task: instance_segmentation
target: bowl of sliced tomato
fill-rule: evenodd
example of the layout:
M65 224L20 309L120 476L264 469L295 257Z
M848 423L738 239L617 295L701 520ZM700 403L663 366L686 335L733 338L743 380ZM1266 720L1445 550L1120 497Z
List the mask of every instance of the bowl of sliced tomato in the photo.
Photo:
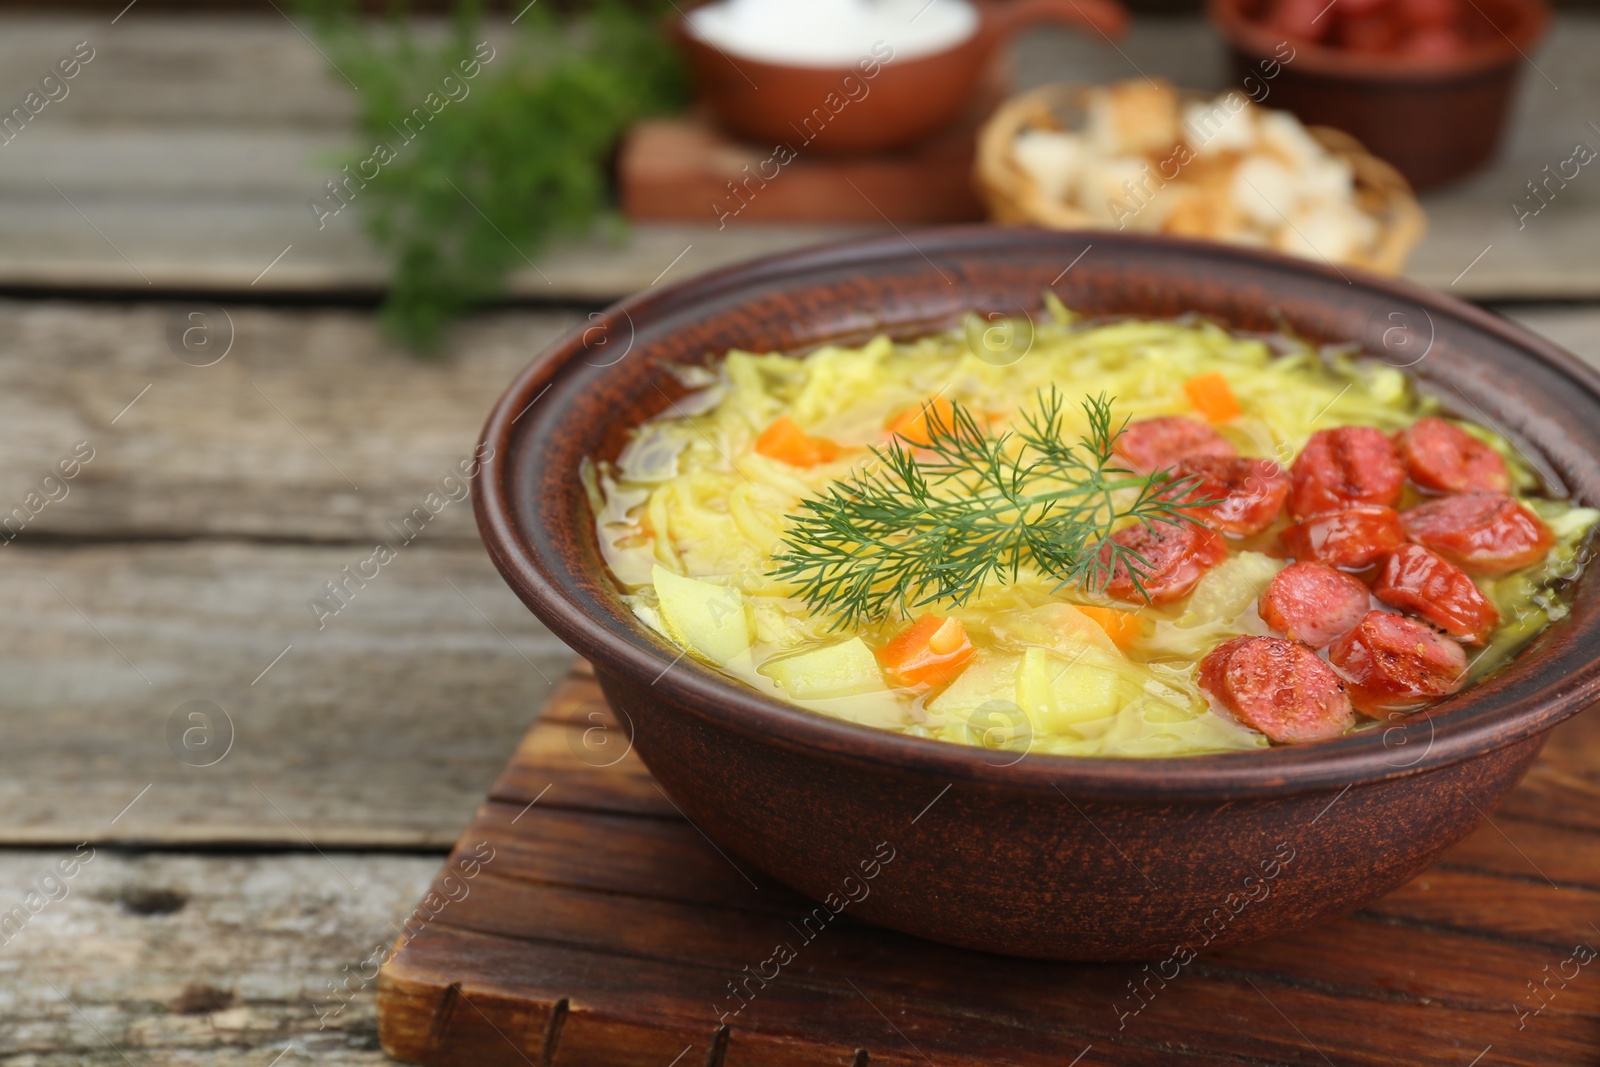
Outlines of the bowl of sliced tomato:
M1456 180L1483 166L1495 153L1506 125L1522 66L1536 49L1549 24L1549 7L1543 0L1265 0L1208 0L1207 15L1228 44L1236 76L1256 100L1290 110L1306 123L1337 128L1357 138L1369 151L1394 165L1415 189L1434 187Z

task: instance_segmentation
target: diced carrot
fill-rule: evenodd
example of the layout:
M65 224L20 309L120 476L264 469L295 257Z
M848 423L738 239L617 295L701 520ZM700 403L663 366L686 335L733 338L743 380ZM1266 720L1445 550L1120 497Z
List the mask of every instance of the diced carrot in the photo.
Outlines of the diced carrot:
M775 421L757 438L754 451L773 459L796 467L811 467L837 458L840 449L833 441L809 435L786 414Z
M931 434L929 425L930 413L936 423L948 429L954 425L954 404L941 396L936 396L913 408L903 411L892 420L888 427L889 433L900 437L910 444L923 447L931 444Z
M954 618L942 618L931 613L921 617L877 652L877 659L894 685L911 686L927 683L943 684L953 681L960 669L974 652L973 647L961 623Z
M1106 607L1078 605L1077 609L1101 627L1119 649L1126 651L1141 634L1142 626L1139 613Z
M1210 372L1190 378L1185 384L1185 391L1195 408L1211 423L1229 422L1242 414L1242 410L1226 378L1220 372Z

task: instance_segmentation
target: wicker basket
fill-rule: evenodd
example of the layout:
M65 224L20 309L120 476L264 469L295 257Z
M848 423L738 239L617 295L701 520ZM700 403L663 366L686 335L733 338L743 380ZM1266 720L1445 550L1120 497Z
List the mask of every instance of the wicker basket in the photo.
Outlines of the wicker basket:
M1086 214L1072 204L1046 194L1016 160L1012 150L1018 135L1026 129L1066 130L1078 127L1087 96L1094 86L1058 82L1006 100L979 131L974 179L994 222L1062 229L1104 228L1106 224ZM1372 246L1344 262L1384 274L1400 274L1406 259L1425 230L1425 217L1408 184L1392 166L1367 152L1353 137L1334 128L1315 126L1306 129L1331 154L1348 162L1353 172L1357 206L1379 223L1379 236ZM1202 93L1182 93L1184 99L1207 99Z

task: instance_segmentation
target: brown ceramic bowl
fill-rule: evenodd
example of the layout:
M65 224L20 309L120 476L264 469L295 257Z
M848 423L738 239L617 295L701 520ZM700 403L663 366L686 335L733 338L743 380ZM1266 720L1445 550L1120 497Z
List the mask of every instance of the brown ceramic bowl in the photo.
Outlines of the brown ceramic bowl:
M871 75L853 66L825 67L779 64L727 53L687 30L685 15L674 20L673 33L687 61L699 97L728 131L765 144L786 145L796 152L844 154L880 151L907 146L955 121L969 105L995 51L1022 28L1040 22L1055 22L1087 28L1112 37L1122 35L1128 16L1117 0L982 0L976 4L980 21L973 35L943 52L870 64Z
M615 457L633 425L668 408L682 390L666 365L711 361L730 348L801 351L827 340L860 340L881 331L908 337L954 323L965 310L1034 308L1048 288L1070 306L1095 315L1175 316L1194 311L1239 328L1268 331L1284 326L1319 342L1362 341L1470 415L1506 429L1548 477L1588 504L1600 501L1600 376L1558 347L1485 311L1407 283L1223 245L1144 236L968 227L853 242L766 258L632 297L540 354L509 388L484 428L494 452L477 479L476 511L484 541L503 576L535 614L594 667L608 700L632 722L637 751L683 812L731 856L818 900L860 891L861 866L887 848L895 852L850 913L905 932L978 950L1059 959L1164 959L1177 950L1264 937L1306 926L1354 908L1402 883L1470 831L1521 778L1555 724L1590 704L1600 690L1600 579L1579 581L1570 618L1550 628L1506 668L1421 717L1338 739L1264 751L1148 760L1010 754L875 731L767 699L697 663L638 623L619 599L602 565L578 468L586 457Z
M1550 17L1546 0L1474 0L1472 18L1484 21L1477 44L1458 56L1442 59L1361 55L1329 47L1295 43L1286 46L1280 34L1256 20L1265 0L1207 0L1208 16L1229 45L1235 80L1266 106L1290 110L1308 124L1332 126L1350 133L1374 154L1394 165L1415 189L1434 187L1464 176L1486 163L1496 151L1508 118L1520 70L1542 39ZM1274 78L1262 77L1272 62L1280 68ZM1284 49L1293 47L1293 58L1283 63Z

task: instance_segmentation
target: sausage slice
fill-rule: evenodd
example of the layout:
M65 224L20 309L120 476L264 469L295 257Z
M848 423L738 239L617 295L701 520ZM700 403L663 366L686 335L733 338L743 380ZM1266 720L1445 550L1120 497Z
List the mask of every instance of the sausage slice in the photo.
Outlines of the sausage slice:
M1425 547L1409 543L1395 551L1386 560L1373 587L1374 594L1383 602L1424 619L1454 636L1476 645L1485 643L1499 620L1498 611L1464 571Z
M1194 515L1219 532L1242 535L1258 533L1272 525L1281 511L1290 487L1289 475L1276 463L1265 459L1230 456L1199 456L1181 459L1173 468L1174 479L1194 478L1192 486L1183 491L1183 500L1220 500L1218 504L1191 510Z
M1170 467L1185 458L1205 456L1235 456L1237 451L1218 431L1208 424L1180 416L1166 416L1131 422L1115 440L1114 450L1134 472L1148 474Z
M1318 562L1345 569L1361 569L1374 563L1404 543L1405 536L1398 513L1388 506L1360 506L1308 518L1287 528L1282 536L1285 546L1297 560Z
M1389 711L1409 711L1460 690L1468 663L1461 645L1421 622L1397 614L1374 610L1352 631L1333 643L1328 650L1329 661L1347 683L1350 699L1356 708L1376 718Z
M1453 424L1435 416L1427 416L1419 420L1398 437L1397 447L1413 482L1425 489L1453 493L1473 491L1506 492L1510 489L1510 475L1504 459L1499 453Z
M1304 645L1273 637L1240 637L1216 646L1201 663L1198 679L1201 690L1213 703L1222 706L1240 721L1282 744L1337 737L1352 726L1356 720L1345 687L1330 666Z
M1290 515L1300 519L1357 505L1394 505L1398 500L1405 481L1405 471L1390 439L1381 431L1371 427L1347 426L1314 433L1291 467L1292 485L1289 501Z
M1141 595L1135 584L1126 559L1119 558L1105 588L1106 594L1119 600L1160 604L1176 600L1187 594L1206 571L1226 559L1228 552L1225 542L1210 528L1186 522L1175 524L1156 522L1149 526L1141 524L1126 527L1110 536L1111 541L1138 554L1145 563L1136 567L1145 595ZM1100 549L1101 565L1110 565L1113 553L1109 544Z
M1503 493L1470 493L1432 501L1404 511L1400 517L1407 538L1430 549L1470 573L1490 575L1507 573L1540 561L1555 543L1551 531L1529 508Z
M1263 593L1258 603L1258 612L1267 625L1293 639L1315 648L1323 647L1358 625L1372 606L1368 588L1358 579L1324 564L1313 562L1296 562L1277 574Z

